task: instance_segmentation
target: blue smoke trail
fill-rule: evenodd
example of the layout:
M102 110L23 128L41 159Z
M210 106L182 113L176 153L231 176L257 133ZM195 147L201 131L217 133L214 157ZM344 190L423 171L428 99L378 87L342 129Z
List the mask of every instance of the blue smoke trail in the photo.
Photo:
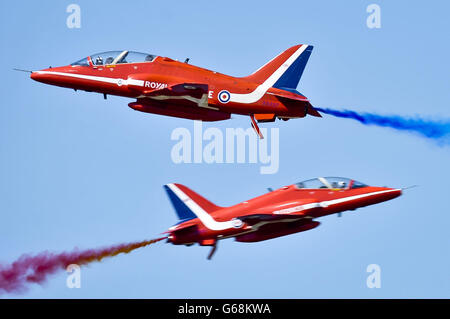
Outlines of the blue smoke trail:
M397 115L386 116L370 113L360 113L349 110L337 110L326 108L322 108L314 107L319 111L336 117L353 119L365 125L374 125L382 127L388 127L399 130L417 133L424 137L434 140L440 144L450 144L450 120L440 121L425 120L419 117L413 118L409 118Z

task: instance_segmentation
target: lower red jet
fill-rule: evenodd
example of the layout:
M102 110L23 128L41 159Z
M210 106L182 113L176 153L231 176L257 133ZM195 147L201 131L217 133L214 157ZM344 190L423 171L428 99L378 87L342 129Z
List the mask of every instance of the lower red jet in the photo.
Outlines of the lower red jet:
M308 230L316 227L321 223L313 219L324 216L358 208L378 203L396 198L402 194L402 189L369 186L351 179L335 177L320 177L284 187L230 207L220 207L212 203L187 187L179 184L169 184L164 186L181 222L168 229L168 242L178 245L190 245L197 243L203 246L213 246L208 258L209 260L216 250L218 240L233 237L240 242L257 242Z
M132 98L137 100L128 104L132 109L144 112L195 120L212 121L228 120L233 113L250 116L253 129L263 138L256 122L273 122L276 118L286 120L305 117L307 114L318 117L322 116L312 106L307 98L296 89L314 46L302 44L294 46L281 53L249 76L243 77L233 77L188 64L188 59L183 63L170 58L129 51L113 51L95 54L66 66L50 68L31 72L31 79L51 85L104 94L105 100L108 94Z

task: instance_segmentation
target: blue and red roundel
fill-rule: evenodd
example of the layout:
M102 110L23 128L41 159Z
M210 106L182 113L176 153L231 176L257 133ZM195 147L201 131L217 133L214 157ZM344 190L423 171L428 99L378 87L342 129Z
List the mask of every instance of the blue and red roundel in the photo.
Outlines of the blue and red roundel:
M218 97L218 98L221 103L225 103L229 102L230 98L230 94L227 90L223 90L219 92Z

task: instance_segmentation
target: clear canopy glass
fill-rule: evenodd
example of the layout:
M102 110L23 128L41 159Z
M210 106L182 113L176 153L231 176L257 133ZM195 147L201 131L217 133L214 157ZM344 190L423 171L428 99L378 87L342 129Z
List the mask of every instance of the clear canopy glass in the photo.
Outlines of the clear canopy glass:
M90 56L93 64L97 66L100 65L111 65L116 64L135 63L152 62L156 56L151 54L124 50L126 51L110 51L94 54ZM78 61L71 64L71 65L76 66L89 66L88 58L85 58Z
M73 66L89 66L88 59L86 58L88 57L84 58L71 64Z
M366 187L367 185L357 181L347 178L339 177L321 177L313 179L307 180L296 184L297 188L308 189L345 189L350 187L351 189L357 188Z

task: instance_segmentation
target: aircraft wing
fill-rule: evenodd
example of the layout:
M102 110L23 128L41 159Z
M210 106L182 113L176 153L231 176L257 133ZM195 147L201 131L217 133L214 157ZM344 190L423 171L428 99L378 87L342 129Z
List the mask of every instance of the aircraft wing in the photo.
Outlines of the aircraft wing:
M275 222L282 221L286 222L293 221L297 221L301 219L309 219L312 217L306 216L295 215L283 214L254 214L252 215L248 215L237 217L237 219L239 219L251 226L262 222L270 223Z
M147 96L153 96L164 95L166 94L175 96L188 95L196 97L201 98L203 94L208 94L208 84L190 83L180 83L165 87L160 89L143 91L143 94Z
M190 83L181 83L168 86L160 89L152 90L145 90L141 93L146 97L160 101L174 99L180 99L189 101L194 103L202 107L208 107L208 84Z

